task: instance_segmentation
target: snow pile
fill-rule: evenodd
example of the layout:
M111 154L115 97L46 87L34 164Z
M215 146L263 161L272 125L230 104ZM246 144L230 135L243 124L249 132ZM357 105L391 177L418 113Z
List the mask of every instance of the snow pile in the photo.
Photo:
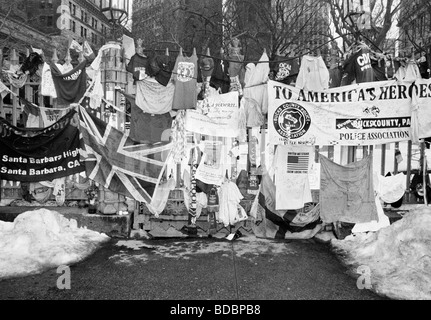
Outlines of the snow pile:
M42 272L48 269L57 267L61 265L69 265L82 260L92 253L103 243L109 240L109 237L104 234L78 227L76 220L69 220L57 212L45 209L39 209L32 211L27 211L17 216L14 222L0 222L0 279L33 274Z
M360 279L365 277L363 270L369 270L368 274L371 285L370 289L377 293L393 299L418 300L431 299L431 208L423 207L412 210L400 220L374 233L365 233L347 237L343 240L332 240L331 244L335 252L341 256L341 260L351 268L354 273L360 275Z

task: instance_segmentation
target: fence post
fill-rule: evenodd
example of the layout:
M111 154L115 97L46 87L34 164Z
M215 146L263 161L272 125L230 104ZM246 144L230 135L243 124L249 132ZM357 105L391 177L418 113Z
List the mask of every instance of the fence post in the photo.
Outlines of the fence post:
M410 202L411 200L410 186L411 180L411 167L412 149L412 141L410 140L408 141L407 160L407 164L406 181L407 197L407 202Z
M386 144L382 144L381 162L381 175L384 176L385 176L385 170L386 154Z
M3 104L3 99L0 99L0 116L4 118L5 118L5 114ZM0 70L2 70L3 66L3 49L4 48L0 47Z
M18 101L17 97L19 94L19 89L11 85L11 91L16 95L12 95L12 124L15 126L17 126L17 109ZM11 64L14 65L18 65L19 63L19 58L15 49L12 49L11 60Z
M58 63L59 58L58 60L57 50L58 49L54 48L53 53L51 60L54 64ZM53 108L57 108L57 98L54 98L52 99L53 103Z
M399 142L397 142L395 143L394 158L394 175L398 174L398 165L397 156L397 152L399 149Z

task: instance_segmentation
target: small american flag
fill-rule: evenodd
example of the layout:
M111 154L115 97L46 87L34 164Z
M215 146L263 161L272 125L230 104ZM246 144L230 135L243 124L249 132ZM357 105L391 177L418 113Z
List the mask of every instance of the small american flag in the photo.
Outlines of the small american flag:
M310 155L308 152L290 152L288 153L287 162L287 172L290 173L308 173L308 171Z

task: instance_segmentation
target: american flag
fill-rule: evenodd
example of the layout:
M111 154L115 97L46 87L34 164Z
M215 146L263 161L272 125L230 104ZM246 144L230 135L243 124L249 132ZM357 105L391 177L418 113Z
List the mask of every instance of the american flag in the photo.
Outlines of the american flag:
M307 152L290 152L288 153L287 162L287 172L290 173L308 173L310 154Z
M100 184L110 190L134 199L140 202L151 203L152 197L156 188L159 184L169 158L172 147L172 143L144 144L137 144L126 134L109 125L103 121L86 112L85 108L80 106L80 130L82 137L82 159L85 163L86 173L88 178Z

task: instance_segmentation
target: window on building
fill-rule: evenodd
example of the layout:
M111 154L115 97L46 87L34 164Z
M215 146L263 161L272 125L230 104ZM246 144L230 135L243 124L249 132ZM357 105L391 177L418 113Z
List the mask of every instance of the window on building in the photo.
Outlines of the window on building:
M45 25L46 23L46 17L44 16L40 16L39 19L41 25Z
M97 44L98 38L96 34L94 33L92 33L92 42L95 44Z
M75 33L76 31L76 25L75 21L70 20L71 31Z
M85 37L87 37L87 29L85 27L81 26L81 37L87 38Z
M41 0L40 3L40 8L45 8L46 7L46 3L45 0Z
M52 27L53 25L53 16L47 16L47 26Z
M53 8L53 0L48 0L47 5L48 8Z
M76 15L76 5L74 4L73 3L71 13L74 15Z

